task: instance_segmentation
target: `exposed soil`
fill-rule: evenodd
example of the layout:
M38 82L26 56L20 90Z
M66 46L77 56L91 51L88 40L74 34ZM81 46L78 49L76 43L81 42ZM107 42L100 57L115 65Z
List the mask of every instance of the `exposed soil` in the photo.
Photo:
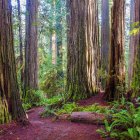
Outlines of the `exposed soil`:
M84 106L92 105L92 104L96 103L102 106L107 106L108 105L106 101L103 100L103 96L104 92L101 92L96 95L88 99L82 100L78 102L79 105Z
M40 118L39 115L43 110L43 107L38 107L40 108L35 108L31 111L30 111L28 115L29 117L30 125L26 127L21 126L14 123L13 123L6 125L0 125L0 140L103 140L105 139L101 138L99 134L97 134L96 130L102 127L98 125L87 124L75 123L65 120L59 120L55 121L51 118ZM86 103L90 104L95 102L100 96L101 98L101 94L94 96L93 98L82 101L81 100L81 104L86 105ZM98 100L97 102L102 104L105 105L105 103Z

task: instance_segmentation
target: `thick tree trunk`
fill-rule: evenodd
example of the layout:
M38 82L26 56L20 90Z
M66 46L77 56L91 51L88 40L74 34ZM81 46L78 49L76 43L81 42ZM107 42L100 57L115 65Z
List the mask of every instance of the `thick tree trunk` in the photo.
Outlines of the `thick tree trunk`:
M101 67L104 74L107 74L108 72L108 64L109 60L108 62L109 54L110 38L110 31L109 16L109 0L102 0L102 16L101 31ZM101 77L102 87L105 88L106 81L103 77L102 79Z
M38 0L26 0L26 12L27 10L26 19L26 29L25 46L25 82L25 88L26 92L28 90L37 89L38 87L38 59L37 61L38 55L38 48L37 50L38 41L37 27L38 23L37 19L38 13Z
M27 121L25 113L21 103L19 91L16 74L16 68L14 51L12 25L11 12L12 14L11 1L9 0L1 0L0 3L0 47L0 123L5 123L9 121L10 119L10 114L12 117L12 119L19 121L25 122Z
M106 91L105 93L105 97L107 100L111 100L118 99L122 96L122 91L125 87L125 72L124 55L124 19L125 1L126 0L114 0L114 2L112 10L112 20L111 37L110 55L109 62L109 77L107 83Z
M133 68L137 65L135 65L136 61L135 58L138 46L140 45L139 43L140 39L139 40L140 36L140 33L139 33L135 35L131 35L130 39L129 54L129 65L128 74L129 78L128 76L129 83L128 81L129 85L129 88L131 88L134 74L134 69L136 68ZM133 30L133 25L136 23L134 22L139 22L140 20L139 9L140 11L140 1L138 0L131 0L131 23L130 21L131 25L131 30Z
M67 10L70 11L70 15L68 17L68 22L69 26L68 31L68 55L67 76L67 91L68 95L71 100L75 100L89 97L97 92L98 82L97 72L98 68L98 59L99 61L98 54L99 47L98 44L98 15L97 0L92 1L88 0L70 0L68 2L70 9Z
M23 44L22 40L23 42L22 31L21 17L21 11L20 0L17 0L18 8L18 14L19 26L18 24L19 28L19 41L20 55L20 64L21 70L20 68L21 74L21 83L23 87L23 80L24 74L23 61Z
M129 79L132 81L132 85L131 83L132 87L130 87L134 89L134 95L131 96L138 97L140 94L140 83L139 85L140 81L140 30L139 30L140 24L139 25L140 21L140 1L138 0L134 0L134 8L135 10L133 16L133 21L134 25L137 21L138 25L136 26L135 27L139 32L131 38L133 43L131 44L134 45L130 47L133 47L133 51L130 53L132 53L131 56L133 58L129 58L133 60L132 64L130 60L131 66L133 66L133 69L131 70L132 72L131 71L132 75L132 79ZM131 49L130 50L131 52Z

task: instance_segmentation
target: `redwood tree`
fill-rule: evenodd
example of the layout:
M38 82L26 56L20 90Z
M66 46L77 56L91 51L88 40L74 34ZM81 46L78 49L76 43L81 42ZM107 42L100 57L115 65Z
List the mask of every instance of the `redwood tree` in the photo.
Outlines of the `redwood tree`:
M24 75L25 79L24 81L25 87L26 92L28 90L37 89L38 87L38 59L37 61L38 54L37 43L38 45L37 29L38 21L37 23L38 11L38 0L26 0L26 29L25 46L25 77Z
M12 18L11 12L12 14L11 1L9 0L1 0L0 3L0 123L5 123L10 121L10 116L15 120L25 122L27 121L25 113L21 103L19 91L16 74L16 68L14 51L12 25L12 21L11 16Z
M109 67L109 77L107 83L105 94L105 98L108 100L110 100L119 99L122 95L121 93L123 92L125 80L125 72L124 55L124 18L125 4L125 0L114 0L113 6L112 9L112 13L111 20L112 18L111 36L111 43L110 50Z
M21 70L20 68L21 74L21 83L23 87L23 80L24 74L23 61L23 42L22 29L22 25L21 21L22 23L21 19L22 21L21 16L21 11L20 0L17 0L18 8L18 18L19 26L18 24L19 30L18 28L19 32L19 42L20 56L20 64Z
M51 41L53 41L51 43L52 47L51 45L52 51L52 64L56 65L57 63L57 41L56 26L56 0L53 0L52 3L51 7L52 5L52 14L53 18L52 25L53 30L52 31Z
M63 62L62 57L63 57L62 54L62 29L63 31L62 26L62 13L63 15L62 10L62 5L64 4L64 0L60 0L57 2L58 4L57 8L58 6L57 11L58 12L59 12L56 18L56 26L57 40L57 54L58 60L57 58L58 63L58 67L59 65L62 69L62 60Z
M134 71L136 70L133 70L137 67L136 63L137 55L136 57L137 53L140 43L139 40L140 42L140 33L137 34L133 35L130 36L129 54L129 66L128 73L129 87L131 88L132 83L134 75ZM140 1L138 0L131 0L131 14L130 12L131 16L130 14L131 18L131 29L132 31L134 26L135 27L134 25L137 24L135 23L140 21L139 9L140 11ZM139 23L137 26L139 27Z
M101 67L104 74L107 74L108 70L108 64L109 60L108 62L109 54L110 38L110 31L109 16L109 0L102 0L102 13L101 28ZM102 78L102 87L105 88L105 86L106 82L104 78Z
M98 63L99 58L98 57L99 52L98 41L98 17L97 4L97 0L92 1L90 0L69 0L67 4L69 13L70 13L68 17L68 49L67 76L67 93L69 97L71 100L75 100L88 97L96 93L98 89L97 90L98 84L98 79L97 75Z
M132 64L128 66L130 66L133 67L128 69L130 70L129 73L131 74L132 78L130 76L130 79L129 79L133 89L134 89L134 95L132 95L138 97L140 94L140 83L139 85L140 81L140 28L139 30L140 26L140 1L138 0L134 0L134 13L132 13L133 18L131 19L133 19L133 23L135 28L136 29L138 30L138 34L136 34L131 37L130 48L130 58L129 65L130 63Z

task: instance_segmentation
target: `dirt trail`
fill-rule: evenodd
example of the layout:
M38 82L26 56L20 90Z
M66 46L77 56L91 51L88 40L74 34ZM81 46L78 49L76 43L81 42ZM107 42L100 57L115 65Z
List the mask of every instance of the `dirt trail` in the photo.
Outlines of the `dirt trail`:
M68 121L64 121L60 120L54 121L50 118L40 118L39 115L43 110L42 106L38 108L35 108L34 111L29 113L28 115L31 123L28 127L24 127L14 124L14 123L6 125L1 125L0 128L0 140L105 140L101 138L99 134L97 134L96 130L100 128L101 126L87 124L73 123ZM96 97L95 97L91 99L93 100L94 98L98 98Z
M88 99L82 100L78 102L79 105L84 106L92 105L92 104L96 103L102 106L107 106L108 105L106 101L103 100L103 98L104 92L101 92L96 95Z

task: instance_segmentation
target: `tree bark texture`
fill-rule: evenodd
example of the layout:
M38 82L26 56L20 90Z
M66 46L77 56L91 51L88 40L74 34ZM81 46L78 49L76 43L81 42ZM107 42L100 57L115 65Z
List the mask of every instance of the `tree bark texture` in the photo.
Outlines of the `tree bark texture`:
M108 60L109 56L109 52L110 40L110 24L109 20L110 22L109 17L109 0L102 0L102 15L101 30L101 68L104 74L107 74L108 72L108 66L109 60L108 62L109 58ZM102 87L105 88L106 80L103 78L101 78Z
M52 56L52 64L55 65L57 64L57 50L58 52L57 45L57 39L56 24L56 15L57 17L56 12L56 0L53 0L51 6L51 13L53 17L52 18L52 22L50 26L52 28L51 35L51 42L52 40L51 44Z
M57 64L57 44L56 43L57 39L55 38L57 38L56 33L56 31L53 31L52 36L52 64L55 65Z
M67 67L67 86L66 90L68 95L71 100L76 100L89 97L96 93L98 89L98 79L97 75L99 56L98 32L98 13L97 0L92 1L90 0L69 0L67 4L68 10L70 14L69 15L67 19L68 21L68 53L67 60L68 58Z
M109 77L107 83L105 94L105 98L108 100L110 100L119 99L122 95L123 90L125 83L125 71L124 54L124 18L125 4L125 0L114 0L113 6L112 9L112 19L111 36L111 43L110 50L109 67Z
M131 48L130 47L130 52L131 54L132 53L130 57L130 61L132 59L133 61L131 65L132 67L131 74L132 72L132 81L131 85L135 92L134 93L132 96L137 97L140 95L140 83L139 85L140 81L140 28L139 30L140 26L140 1L138 0L134 0L134 10L135 8L133 18L134 23L133 21L134 24L138 23L139 24L135 25L135 29L136 27L139 32L137 33L139 34L137 34L133 36L132 36L131 40L132 38L132 45L134 46L131 46L133 51L131 52ZM131 64L131 61L130 62Z
M9 0L1 0L0 3L0 47L0 123L5 123L9 121L10 120L10 116L15 120L25 122L27 121L25 113L23 107L22 109L22 104L20 98L19 90L18 85L16 74L16 69L15 58L13 40L12 21L12 17L11 13L12 13L11 1Z
M63 0L60 0L58 4L59 4L58 7L57 11L58 10L57 12L59 12L57 18L56 17L56 22L57 36L57 51L58 61L60 62L58 62L61 67L62 67L62 29L63 31L62 26L62 13L63 15L62 11L62 7L63 5L61 4L64 4Z
M22 30L22 26L21 19L22 21L21 16L21 11L20 0L17 0L18 8L18 18L19 26L18 24L19 28L18 31L19 29L19 42L20 56L20 64L21 70L20 68L21 74L21 83L23 87L23 80L24 74L23 61L23 41Z
M33 90L38 88L38 55L38 47L37 49L38 43L38 33L37 29L38 23L37 18L38 20L38 0L26 0L26 29L25 46L25 79L24 83L26 92L28 90Z
M129 83L128 81L129 85L129 87L130 89L134 81L133 76L134 78L134 70L136 67L137 52L138 50L137 51L139 44L140 46L140 33L139 33L135 35L131 35L130 39L129 54L129 65L128 74L129 78L128 76ZM130 21L131 25L131 30L133 30L133 27L136 22L140 22L140 17L139 12L140 14L139 10L140 12L140 1L138 0L131 0L131 23ZM138 26L139 28L139 25Z

